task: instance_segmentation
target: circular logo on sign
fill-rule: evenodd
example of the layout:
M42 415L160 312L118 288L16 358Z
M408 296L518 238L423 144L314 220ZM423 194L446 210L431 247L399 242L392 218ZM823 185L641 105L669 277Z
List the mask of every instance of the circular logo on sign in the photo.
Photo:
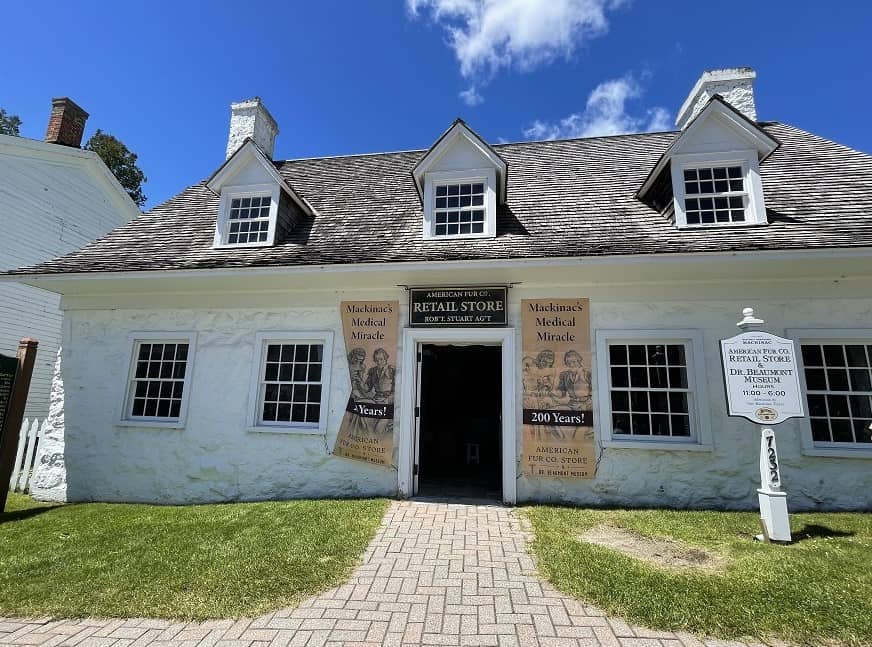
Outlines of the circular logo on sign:
M774 420L778 417L778 413L774 409L766 407L756 409L755 416L760 420L766 422Z

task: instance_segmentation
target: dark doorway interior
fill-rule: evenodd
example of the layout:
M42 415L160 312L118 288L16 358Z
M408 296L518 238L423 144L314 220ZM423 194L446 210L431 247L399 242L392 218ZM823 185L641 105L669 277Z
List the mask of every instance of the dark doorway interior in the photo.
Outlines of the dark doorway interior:
M419 457L419 496L462 497L501 499L501 348L497 346L470 346L424 345L422 349Z

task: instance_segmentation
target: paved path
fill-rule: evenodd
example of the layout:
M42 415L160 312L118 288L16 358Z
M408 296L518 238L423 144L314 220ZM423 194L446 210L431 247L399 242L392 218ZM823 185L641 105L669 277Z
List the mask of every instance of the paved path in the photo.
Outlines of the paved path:
M722 641L701 642L693 636L635 628L564 595L537 578L533 561L525 549L526 534L515 511L501 506L407 502L393 502L377 534L348 583L304 602L298 609L286 609L252 620L181 623L142 619L61 621L0 619L0 645L65 645L83 647L257 647L345 645L453 645L614 647L681 647L741 645Z

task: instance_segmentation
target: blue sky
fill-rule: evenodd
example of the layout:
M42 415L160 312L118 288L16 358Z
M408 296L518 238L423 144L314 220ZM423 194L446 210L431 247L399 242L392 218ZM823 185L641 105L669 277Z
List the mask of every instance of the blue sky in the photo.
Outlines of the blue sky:
M872 3L779 1L684 2L662 0L425 0L237 2L32 2L8 3L3 13L7 28L0 42L0 107L23 118L23 136L42 139L53 96L70 96L90 113L86 137L98 127L117 136L139 155L151 207L205 177L223 162L231 102L259 94L279 122L276 159L425 148L459 115L491 142L666 128L703 69L748 65L757 69L756 95L759 119L788 122L866 152L872 152L870 58Z

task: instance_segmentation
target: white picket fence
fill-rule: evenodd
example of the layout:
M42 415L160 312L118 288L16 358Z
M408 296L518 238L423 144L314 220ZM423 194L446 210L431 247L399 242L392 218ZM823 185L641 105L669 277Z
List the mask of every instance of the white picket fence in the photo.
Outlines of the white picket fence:
M34 420L25 419L21 427L15 462L12 473L9 490L13 492L18 491L23 493L29 491L29 486L35 466L36 452L39 442L45 430L46 420L32 419Z

